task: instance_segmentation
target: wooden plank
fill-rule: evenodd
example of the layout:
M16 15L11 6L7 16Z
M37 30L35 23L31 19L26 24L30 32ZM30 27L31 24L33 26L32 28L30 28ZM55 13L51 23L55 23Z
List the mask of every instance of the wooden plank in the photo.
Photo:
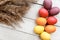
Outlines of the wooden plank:
M33 4L32 6L31 4L31 8L28 10L27 14L23 17L33 18L31 19L36 19L38 16L38 11L42 6L37 4ZM42 0L39 0L35 3L43 4L43 1L44 0L40 1Z
M34 19L36 19L36 18L38 15L38 11L41 7L41 6L34 4L33 4L30 9L31 10L28 10L27 14L24 16L26 17Z
M59 26L60 26L60 13L54 17L58 18L57 19L57 21L56 25Z
M27 34L20 32L19 32L15 30L8 29L6 28L0 27L0 39L3 40L39 40L39 37L38 36L34 36Z
M33 31L34 27L35 25L36 27L36 24L34 20L30 20L30 19L23 18L23 21L25 22L20 23L21 28L17 27L17 30L20 30L28 33L35 34Z
M0 39L3 40L40 40L38 36L34 36L29 34L24 33L20 31L9 29L5 28L1 26L0 27ZM57 31L55 33L51 34L51 40L60 40L60 31L59 33L60 29L59 27L57 27Z

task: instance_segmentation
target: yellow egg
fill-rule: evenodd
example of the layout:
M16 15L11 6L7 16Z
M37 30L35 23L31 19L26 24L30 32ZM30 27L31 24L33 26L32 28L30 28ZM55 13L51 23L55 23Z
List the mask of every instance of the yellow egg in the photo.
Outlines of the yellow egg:
M49 40L50 40L50 39L49 38Z
M37 34L41 34L44 30L44 26L35 26L34 28L34 32Z
M40 39L46 40L50 40L50 34L46 32L42 32L44 33L41 33L40 37L42 38Z
M49 38L49 40L50 40L50 39Z

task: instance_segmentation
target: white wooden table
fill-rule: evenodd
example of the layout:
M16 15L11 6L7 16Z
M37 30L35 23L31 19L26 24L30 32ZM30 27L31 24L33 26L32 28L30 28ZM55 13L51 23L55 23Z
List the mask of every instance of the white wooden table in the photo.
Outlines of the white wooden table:
M24 24L23 22L19 24L21 25L20 26L23 28L16 27L18 28L16 30L9 28L5 27L4 25L0 25L0 40L39 40L41 39L37 36L39 35L36 35L33 31L34 26L36 25L34 20L31 19L35 19L36 19L38 14L38 10L43 6L36 5L38 4L33 4L30 9L25 16L27 18L23 18ZM51 34L51 40L60 40L60 27L58 26L57 27L57 31L55 33ZM56 6L60 8L60 0L52 0L53 2L53 7ZM58 23L56 25L60 25L60 14L56 15L57 20L58 18ZM43 0L39 0L37 3L43 4ZM30 19L28 19L29 17Z

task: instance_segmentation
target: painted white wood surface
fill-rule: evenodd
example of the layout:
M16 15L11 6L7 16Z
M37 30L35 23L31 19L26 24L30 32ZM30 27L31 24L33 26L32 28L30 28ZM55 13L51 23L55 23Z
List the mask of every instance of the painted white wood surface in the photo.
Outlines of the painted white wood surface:
M0 40L40 40L38 36L39 35L36 35L33 31L34 26L36 25L34 20L30 20L33 19L36 19L38 16L38 10L43 6L36 5L38 4L33 4L30 9L25 16L26 17L28 17L26 18L24 18L23 17L24 24L23 22L21 23L20 24L21 28L17 27L17 29L15 30L8 28L4 27L6 26L1 25L0 28ZM51 40L60 40L60 27L57 27L57 31L55 33L51 34ZM53 2L53 7L56 6L60 8L60 0L52 0ZM55 25L60 25L60 14L55 16L57 17L56 18L58 19L58 23ZM43 0L39 0L37 3L43 4ZM31 19L27 19L28 18L32 18Z

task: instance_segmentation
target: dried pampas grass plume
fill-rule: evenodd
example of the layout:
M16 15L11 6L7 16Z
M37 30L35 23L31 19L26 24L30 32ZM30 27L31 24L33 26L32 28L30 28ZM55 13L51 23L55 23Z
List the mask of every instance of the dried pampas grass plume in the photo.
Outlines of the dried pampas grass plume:
M15 23L15 24L20 20L22 20L22 18L27 10L30 8L30 3L28 2L35 2L35 0L0 0L0 23L7 24L5 25L14 26L11 24Z

